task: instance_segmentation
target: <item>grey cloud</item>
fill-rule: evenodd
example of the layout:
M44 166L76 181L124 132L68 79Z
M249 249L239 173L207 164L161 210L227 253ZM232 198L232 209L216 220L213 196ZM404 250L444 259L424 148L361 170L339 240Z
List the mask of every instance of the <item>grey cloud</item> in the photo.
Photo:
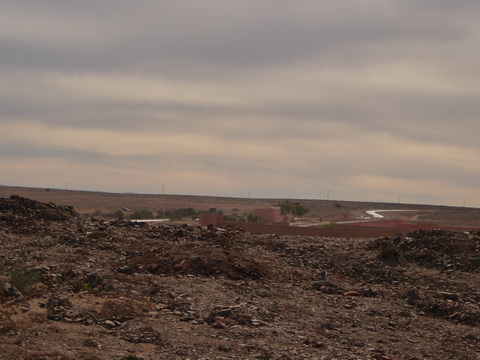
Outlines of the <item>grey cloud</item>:
M40 161L45 158L59 158L70 163L75 163L87 165L92 164L108 165L115 162L115 157L107 154L85 150L77 150L67 147L62 147L54 145L42 145L23 142L18 142L14 144L0 144L0 152L3 158L8 158L20 161L24 159L37 159Z
M66 37L53 42L39 34L35 42L20 43L13 38L14 44L2 43L7 50L2 61L6 63L37 66L57 66L74 69L85 69L115 67L122 68L135 67L139 64L160 62L165 66L172 66L175 61L214 63L228 66L257 67L283 63L323 53L326 61L337 53L341 56L354 54L350 49L373 43L385 43L405 40L422 39L426 41L441 41L458 38L466 30L453 21L445 22L441 25L422 16L402 16L402 10L383 6L359 6L357 2L331 2L314 4L310 2L278 3L245 1L241 3L209 1L198 4L180 1L173 5L164 6L147 2L137 2L130 4L87 2L83 4L57 6L59 2L42 2L43 6L29 4L28 13L38 13L45 18L40 26L46 27L44 23L51 19L53 29L44 32L86 33L91 39L89 45L74 35L71 40ZM33 23L31 32L37 32Z
M415 10L422 13L422 15L435 13L436 14L445 14L445 16L452 15L460 15L463 17L467 16L476 17L475 10L480 10L480 4L475 0L462 0L461 5L457 2L453 2L449 0L424 0L420 1L412 0L403 0L398 2L399 5L409 10Z
M7 2L0 3L0 20L9 17L16 20L0 27L0 72L4 74L0 92L0 126L13 122L31 122L49 127L85 131L112 130L110 137L119 134L190 134L210 136L243 148L264 145L274 154L276 149L284 150L285 159L233 151L212 155L190 154L173 149L168 153L109 155L101 151L27 143L8 144L0 142L0 166L3 159L23 160L30 157L57 158L87 168L91 164L119 169L132 168L140 174L156 168L158 176L184 168L208 174L226 174L243 185L249 176L263 194L281 194L288 186L295 187L294 194L301 194L301 187L311 189L335 186L345 194L361 197L363 189L351 190L345 179L366 175L421 182L437 178L453 186L475 188L475 164L457 162L466 153L465 162L474 161L477 148L479 93L475 78L479 56L475 46L478 42L478 1L414 0L390 1L259 1L247 0L228 2L223 0L187 1L139 1L131 2L93 1L62 2L46 0ZM174 91L191 90L191 97L143 96L145 78L154 81L168 79ZM122 86L125 74L134 76L135 90L116 94L112 86ZM457 150L456 156L421 154L426 149L443 149ZM419 152L412 158L395 152L398 148L418 145ZM391 148L375 149L382 134L388 134ZM97 81L76 86L82 79L71 74L87 75ZM281 185L274 189L267 189L263 182L275 183L276 178ZM84 97L82 91L95 91L106 83L99 93ZM214 101L224 93L231 102ZM210 98L195 99L209 89ZM157 89L153 84L147 84L146 89ZM20 76L5 76L16 71ZM428 193L421 199L432 199ZM402 78L397 71L412 79Z

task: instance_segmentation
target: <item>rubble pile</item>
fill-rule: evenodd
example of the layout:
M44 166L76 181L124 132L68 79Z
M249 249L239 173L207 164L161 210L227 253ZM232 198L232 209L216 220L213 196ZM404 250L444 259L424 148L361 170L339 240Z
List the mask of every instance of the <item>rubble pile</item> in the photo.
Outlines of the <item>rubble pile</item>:
M72 207L66 206L58 206L52 203L44 203L14 195L9 198L0 198L0 224L5 224L12 232L19 233L27 233L38 232L42 226L52 222L66 222L78 217L78 214L74 211Z
M448 270L475 271L480 269L480 233L476 231L468 233L463 233L439 230L418 230L408 234L399 236L393 240L402 253L402 257L419 265L427 267Z
M461 233L442 231L417 231L394 238L366 239L348 239L250 234L237 227L222 229L192 225L152 225L118 220L109 222L82 216L70 208L14 196L0 201L0 360L145 359L381 359L385 360L448 359L478 359L480 352L480 269L476 262L479 255L480 233Z

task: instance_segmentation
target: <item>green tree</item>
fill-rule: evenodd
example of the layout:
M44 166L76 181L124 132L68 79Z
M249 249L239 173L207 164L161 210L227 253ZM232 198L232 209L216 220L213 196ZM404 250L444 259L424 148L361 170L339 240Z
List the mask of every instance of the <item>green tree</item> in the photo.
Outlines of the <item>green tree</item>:
M277 206L281 207L281 211L282 215L285 215L292 214L295 216L302 216L309 212L309 208L304 206L298 202L292 203L288 200L276 205Z
M302 216L309 212L309 208L304 206L297 202L292 205L292 214L296 216Z
M289 200L287 200L282 203L275 205L281 207L281 213L282 215L286 215L291 214L292 209L292 205Z
M251 222L255 222L259 221L260 218L258 214L254 213L248 213L246 216L247 221Z

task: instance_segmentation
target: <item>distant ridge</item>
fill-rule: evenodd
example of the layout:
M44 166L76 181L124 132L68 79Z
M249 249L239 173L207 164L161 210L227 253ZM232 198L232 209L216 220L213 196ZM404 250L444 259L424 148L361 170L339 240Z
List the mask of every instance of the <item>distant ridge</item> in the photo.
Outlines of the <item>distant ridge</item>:
M209 211L213 209L221 211L227 216L238 215L243 216L256 210L268 208L286 200L293 202L299 202L311 210L304 217L308 221L323 221L340 222L346 219L353 220L362 220L368 210L419 210L410 217L399 212L395 215L396 219L411 222L426 222L451 226L463 226L480 227L480 209L456 206L394 203L358 201L279 198L275 199L267 198L248 198L202 195L161 194L117 193L93 191L8 186L2 185L0 189L0 197L6 198L12 195L16 195L44 202L51 202L58 205L73 206L78 213L89 215L110 214L125 208L132 210L148 210L156 214L164 211L185 208L192 208L196 211Z

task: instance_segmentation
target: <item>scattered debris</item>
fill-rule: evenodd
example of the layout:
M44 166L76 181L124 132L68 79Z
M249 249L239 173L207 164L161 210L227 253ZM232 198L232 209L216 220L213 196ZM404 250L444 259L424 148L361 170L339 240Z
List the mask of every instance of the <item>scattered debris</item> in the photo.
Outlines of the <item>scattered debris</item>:
M339 239L316 237L250 234L238 227L218 228L186 225L152 225L119 220L108 222L80 215L71 208L13 196L7 199L0 197L0 359L55 360L91 359L96 360L119 359L361 359L478 359L480 346L480 232L458 232L434 230L420 230L390 238L368 239Z

